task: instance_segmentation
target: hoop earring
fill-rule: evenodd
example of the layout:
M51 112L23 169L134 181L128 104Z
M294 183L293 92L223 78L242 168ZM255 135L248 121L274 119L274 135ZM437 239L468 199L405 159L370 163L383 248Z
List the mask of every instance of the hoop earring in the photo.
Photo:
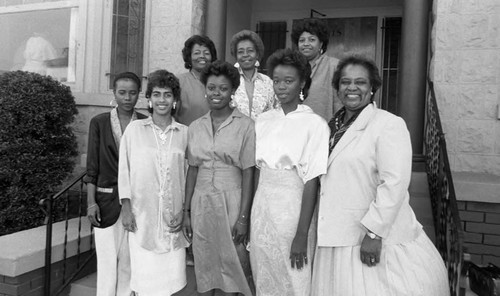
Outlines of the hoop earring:
M109 104L111 107L116 107L116 99L112 99Z
M238 62L237 61L234 65L235 68L239 68L240 66Z
M303 90L301 89L299 96L300 101L304 101L304 99Z

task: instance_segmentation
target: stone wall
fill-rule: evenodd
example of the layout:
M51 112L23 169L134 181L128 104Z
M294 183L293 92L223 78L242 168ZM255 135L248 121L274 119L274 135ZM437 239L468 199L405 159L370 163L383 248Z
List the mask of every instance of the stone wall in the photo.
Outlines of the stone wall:
M432 48L432 54L430 78L434 81L438 105L448 146L448 151L452 170L458 172L485 173L489 174L500 175L500 122L497 118L499 114L498 106L500 102L500 0L435 0L433 9Z
M149 68L151 72L160 69L166 69L175 73L181 73L186 71L182 57L181 51L184 45L185 40L194 34L202 34L205 26L204 14L206 3L204 0L194 0L190 1L180 0L173 0L169 1L159 0L153 0L152 3L150 36L149 49Z

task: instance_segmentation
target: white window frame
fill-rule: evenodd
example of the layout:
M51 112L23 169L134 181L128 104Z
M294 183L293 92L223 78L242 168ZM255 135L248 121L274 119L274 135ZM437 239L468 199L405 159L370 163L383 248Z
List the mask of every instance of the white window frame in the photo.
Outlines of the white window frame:
M72 92L77 92L82 89L83 77L84 71L83 73L84 54L82 40L78 37L86 35L81 33L81 28L83 28L86 20L84 16L85 14L87 1L83 0L66 0L64 1L58 1L15 5L0 7L0 16L6 14L12 14L26 12L52 10L66 8L71 8L71 17L69 42L74 42L75 45L69 53L69 59L74 58L76 67L75 72L76 79L72 82L63 82L63 84L67 85L71 88Z

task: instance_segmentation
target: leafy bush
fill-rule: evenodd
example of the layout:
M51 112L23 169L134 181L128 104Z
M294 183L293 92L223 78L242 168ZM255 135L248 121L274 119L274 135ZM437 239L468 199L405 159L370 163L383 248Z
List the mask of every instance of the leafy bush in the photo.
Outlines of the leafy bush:
M73 122L77 111L74 99L68 86L63 85L50 77L28 72L17 71L5 73L0 76L0 235L38 226L43 223L44 215L38 204L39 200L48 196L57 188L73 169L74 165L74 158L77 154L77 148L76 139L69 125Z

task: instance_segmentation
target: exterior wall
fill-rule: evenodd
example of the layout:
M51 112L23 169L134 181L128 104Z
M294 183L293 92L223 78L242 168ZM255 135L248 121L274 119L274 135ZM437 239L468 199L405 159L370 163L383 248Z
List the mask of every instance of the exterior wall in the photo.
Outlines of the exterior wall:
M6 276L0 274L0 296L44 296L44 267L42 267L37 269L14 277ZM92 251L88 251L78 256L74 256L67 259L66 264L62 261L52 264L51 269L51 290L54 294L63 285L63 276L67 277L77 270L78 266L84 263L85 260L91 255ZM76 280L93 273L97 271L96 264L96 258L94 257L89 264L85 266L75 279ZM67 289L69 292L69 287Z
M482 173L500 175L500 126L498 106L500 102L500 0L469 1L465 0L435 0L433 10L434 25L432 29L432 54L430 78L434 81L436 94L444 130L446 135L449 156L452 170L459 172Z
M470 253L472 261L476 264L481 265L485 265L490 262L500 266L500 204L496 204L477 202L463 201L459 201L458 206L462 222L462 226L464 230L464 240L465 252Z

